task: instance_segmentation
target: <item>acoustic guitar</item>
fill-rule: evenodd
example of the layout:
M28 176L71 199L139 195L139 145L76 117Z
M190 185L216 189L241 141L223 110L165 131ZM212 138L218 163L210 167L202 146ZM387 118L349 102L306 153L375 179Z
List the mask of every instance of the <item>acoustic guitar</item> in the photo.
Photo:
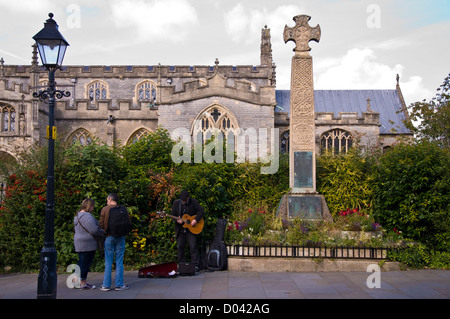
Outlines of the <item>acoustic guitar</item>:
M196 217L196 215L190 216L187 214L185 214L181 217L176 216L168 214L164 212L158 212L159 215L171 217L172 219L179 220L183 221L183 228L188 228L190 232L197 235L198 234L203 230L204 224L204 220L203 218L198 221L194 226L190 224Z

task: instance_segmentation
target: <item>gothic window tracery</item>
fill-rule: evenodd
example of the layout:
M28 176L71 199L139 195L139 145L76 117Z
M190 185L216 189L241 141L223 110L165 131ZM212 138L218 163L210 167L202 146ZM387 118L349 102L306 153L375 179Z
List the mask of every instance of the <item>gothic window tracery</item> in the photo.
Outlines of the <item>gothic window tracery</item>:
M127 145L133 144L140 140L142 138L146 136L150 133L147 129L141 128L134 132L128 140Z
M137 96L138 101L147 101L151 100L152 101L156 100L156 85L154 82L150 81L146 81L139 83L136 88Z
M238 127L237 122L233 114L227 110L219 106L215 106L203 112L198 118L200 122L197 128L194 128L194 134L198 134L200 129L203 143L210 139L213 133L218 130L222 133L225 139L229 136L231 136Z
M13 132L17 129L15 127L16 119L16 112L14 107L10 105L1 105L0 103L1 121L1 132Z
M99 99L107 99L108 97L108 89L107 85L103 82L99 81L94 81L87 86L87 95L89 99L91 104L95 104Z
M70 135L68 139L68 143L73 144L79 144L83 146L90 145L93 141L94 138L90 132L86 130L81 128L76 131Z
M321 134L321 148L322 152L330 152L335 155L342 154L346 154L352 148L353 144L353 136L348 132L344 130L340 129L334 129Z

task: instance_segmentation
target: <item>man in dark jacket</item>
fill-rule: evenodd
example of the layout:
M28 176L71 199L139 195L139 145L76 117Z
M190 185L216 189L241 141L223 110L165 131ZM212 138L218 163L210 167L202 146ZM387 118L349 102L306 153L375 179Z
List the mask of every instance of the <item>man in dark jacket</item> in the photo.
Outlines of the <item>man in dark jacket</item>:
M187 241L190 250L192 263L194 263L196 270L200 270L200 256L197 244L197 235L192 233L188 228L183 228L183 220L175 220L175 233L177 242L178 258L178 263L185 263L185 245ZM172 208L172 215L179 217L181 217L186 214L190 216L197 215L191 222L191 226L195 227L195 225L204 217L204 209L195 198L190 198L188 190L183 190L180 195L180 199L174 201Z

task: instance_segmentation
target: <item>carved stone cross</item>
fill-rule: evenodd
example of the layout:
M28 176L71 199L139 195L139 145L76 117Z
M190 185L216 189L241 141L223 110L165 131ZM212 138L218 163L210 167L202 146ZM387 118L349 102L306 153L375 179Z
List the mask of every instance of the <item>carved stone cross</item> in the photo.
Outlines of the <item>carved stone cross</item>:
M293 18L296 24L294 27L288 27L286 24L283 35L285 43L292 41L297 44L293 51L296 52L307 52L311 50L308 44L311 41L320 42L321 33L320 26L312 27L309 26L308 21L312 18L307 15L298 15Z
M289 180L290 192L282 197L279 207L279 215L286 219L297 216L305 220L316 220L325 219L332 220L324 196L317 193L316 188L316 144L317 137L315 127L315 112L313 78L313 65L312 56L308 53L311 49L308 44L311 40L319 42L321 34L319 25L313 28L308 25L310 17L306 15L297 15L293 19L297 24L293 27L284 27L284 42L293 41L297 44L294 50L295 54L292 58L290 100L289 152Z

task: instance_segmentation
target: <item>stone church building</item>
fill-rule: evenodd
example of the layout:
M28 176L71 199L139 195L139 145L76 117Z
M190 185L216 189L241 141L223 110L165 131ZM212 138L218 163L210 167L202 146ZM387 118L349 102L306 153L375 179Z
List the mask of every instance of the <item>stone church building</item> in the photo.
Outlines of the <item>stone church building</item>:
M211 65L189 65L67 66L56 72L57 89L69 91L71 95L56 102L55 121L59 138L68 143L78 142L85 145L95 138L111 146L132 143L160 126L171 132L177 128L185 128L193 133L195 123L202 123L196 127L203 132L214 127L224 132L234 129L265 129L278 128L280 152L286 152L289 144L289 126L290 90L276 90L276 65L272 58L270 30L266 26L261 33L260 61L258 65L220 65L218 59ZM397 86L391 90L314 90L314 97L316 130L315 135L317 155L327 149L336 153L345 152L356 144L365 147L387 148L401 135L411 135L402 123L409 117L397 79ZM45 143L48 120L48 105L34 98L32 93L47 88L48 72L38 64L37 49L33 46L31 65L7 65L2 57L0 68L0 159L5 162L15 159L19 151L35 143Z

